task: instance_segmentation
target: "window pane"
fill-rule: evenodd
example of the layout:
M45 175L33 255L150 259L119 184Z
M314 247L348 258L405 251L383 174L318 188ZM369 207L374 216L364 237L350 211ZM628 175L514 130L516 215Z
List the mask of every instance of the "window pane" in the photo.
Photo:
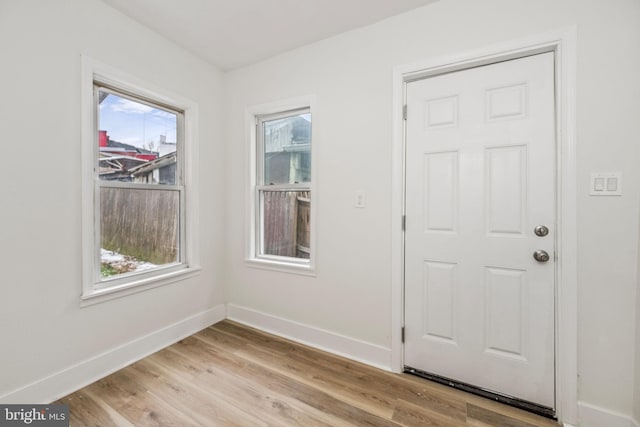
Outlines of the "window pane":
M102 187L100 193L101 276L105 278L121 274L143 271L180 261L179 246L179 192L167 190L145 190Z
M311 113L306 113L263 122L264 180L265 185L275 184L304 183L311 181Z
M176 152L178 120L177 114L99 89L98 94L99 154L99 179L152 184L178 185L176 172L177 156Z
M260 191L262 211L262 222L263 226L262 235L263 246L261 255L273 255L306 259L310 259L310 191Z

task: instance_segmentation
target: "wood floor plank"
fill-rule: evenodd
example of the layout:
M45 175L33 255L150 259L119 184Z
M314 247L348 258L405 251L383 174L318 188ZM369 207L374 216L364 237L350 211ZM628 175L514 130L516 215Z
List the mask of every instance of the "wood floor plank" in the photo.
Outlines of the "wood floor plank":
M415 405L409 402L399 400L393 415L393 420L397 421L403 425L438 427L457 427L462 425L466 425L464 420L457 419L438 412L434 411L427 407Z
M175 375L170 371L155 363L148 360L143 360L131 365L131 370L135 372L135 380L150 390L151 393L159 397L169 405L178 409L184 413L190 413L195 420L201 425L222 426L248 426L253 427L268 426L262 420L230 404L216 394L204 392L190 381L186 381L179 375Z
M538 416L529 412L525 411L475 396L470 396L467 401L468 424L473 426L480 425L484 426L489 425L500 425L500 422L507 426L513 425L517 426L554 427L558 427L558 423L552 420Z
M409 375L389 373L345 358L324 352L229 321L223 321L154 354L57 401L70 406L70 426L130 427L135 426L257 426L347 426L528 427L559 427L554 421Z
M234 322L230 321L224 321L212 326L211 329L221 331L233 336L243 338L248 342L264 345L266 349L281 353L281 354L286 353L296 348L296 344L290 341L279 338L254 329L250 329Z
M219 328L215 328L216 324L212 327L205 328L193 336L207 342L213 345L217 345L226 352L234 352L248 344L247 340L231 333L222 333Z
M271 369L265 369L261 366L237 356L232 357L221 354L207 345L197 345L195 338L188 338L176 344L173 348L190 357L195 361L204 358L215 361L216 369L221 368L226 372L235 370L235 376L244 380L246 386L260 386L276 396L291 396L308 408L312 408L326 415L336 416L355 425L389 426L396 424L347 404L322 391L306 385L283 375ZM307 424L304 423L300 425L316 425L320 420L309 420ZM279 402L282 408L288 408L283 402Z
M183 427L200 425L193 418L175 408L170 407L164 402L151 394L135 380L129 369L119 371L87 387L87 391L93 394L94 399L98 398L135 426L170 426Z
M327 393L352 405L382 417L390 418L394 412L395 399L389 397L379 385L369 383L366 387L343 379L339 376L329 374L315 366L295 361L288 357L281 357L262 351L260 346L249 345L235 354L258 365L274 370L283 375Z
M381 396L394 396L394 398L420 405L458 420L464 420L466 411L465 402L455 397L453 393L448 389L432 387L429 390L429 384L424 381L419 386L414 382L405 382L389 381L389 373L366 366L361 366L353 370L355 362L325 353L320 354L315 350L297 347L294 354L289 354L287 361L288 365L297 364L302 367L307 366L309 371L320 371L319 378L326 377L328 385L361 391L363 396L380 405L386 405L390 399Z
M190 360L190 365L202 370L195 383L211 392L216 392L209 387L224 388L226 397L234 404L238 405L248 411L258 411L264 417L275 425L324 425L329 426L333 425L334 420L323 413L313 410L289 395L279 393L261 384L247 370L249 366L243 359L217 352L205 345L198 345L197 341L189 338L175 345L170 351L176 352L185 358ZM206 359L206 363L200 362Z
M466 393L461 395L459 392L451 388L423 380L414 379L406 375L401 375L386 384L387 391L401 400L428 409L431 411L443 414L458 421L464 421L466 418L466 400L462 397L467 397Z
M91 394L84 389L68 396L60 400L59 403L69 405L70 408L75 408L70 413L70 426L90 426L94 427L103 426L132 427L136 427L116 411L101 402L96 401Z
M482 427L491 426L518 427L535 427L535 426L527 422L516 419L500 413L485 409L475 405L469 404L467 409L468 413L468 424L474 426Z

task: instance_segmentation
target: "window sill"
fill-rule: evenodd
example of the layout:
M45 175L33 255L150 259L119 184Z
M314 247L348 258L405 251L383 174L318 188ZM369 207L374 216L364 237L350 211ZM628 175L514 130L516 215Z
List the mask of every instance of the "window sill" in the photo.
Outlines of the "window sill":
M270 259L250 258L245 260L245 264L250 267L255 268L280 272L284 273L301 275L305 276L316 277L316 270L309 264L300 264L274 260Z
M103 289L93 290L89 293L83 294L81 297L80 307L90 306L144 291L181 281L197 276L201 270L201 266L196 266L136 280L135 278L131 281L124 284Z

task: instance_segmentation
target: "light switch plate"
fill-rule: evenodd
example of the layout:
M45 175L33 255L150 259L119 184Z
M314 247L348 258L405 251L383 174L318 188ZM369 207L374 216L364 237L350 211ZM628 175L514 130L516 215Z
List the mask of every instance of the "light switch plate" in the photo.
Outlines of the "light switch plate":
M366 197L364 191L360 190L357 190L355 194L355 207L361 209L365 208L366 204Z
M589 195L593 196L622 196L622 172L601 172L599 173L592 173L590 179Z

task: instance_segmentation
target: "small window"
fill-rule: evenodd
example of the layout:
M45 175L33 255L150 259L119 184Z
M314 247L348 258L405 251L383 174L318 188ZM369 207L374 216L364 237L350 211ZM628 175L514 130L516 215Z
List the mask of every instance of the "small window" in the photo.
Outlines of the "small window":
M312 151L311 112L308 108L273 114L257 116L255 204L256 208L255 243L255 258L267 261L281 262L309 267L311 255L311 205L312 201L311 186L311 165Z

